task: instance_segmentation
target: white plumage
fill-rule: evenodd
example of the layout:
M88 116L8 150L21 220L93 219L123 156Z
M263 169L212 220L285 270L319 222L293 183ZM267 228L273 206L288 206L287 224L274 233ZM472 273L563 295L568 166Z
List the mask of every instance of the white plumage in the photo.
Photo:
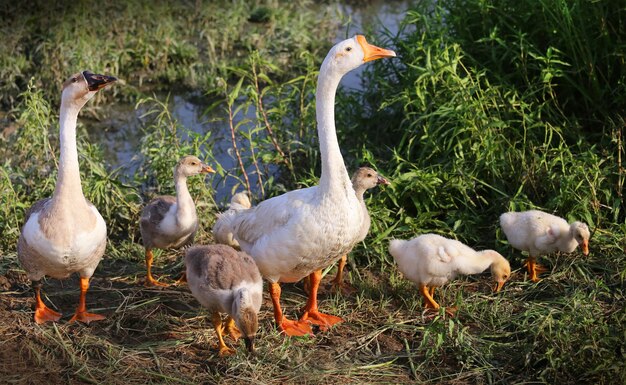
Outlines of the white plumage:
M587 225L581 222L574 222L570 224L563 218L537 210L531 210L522 212L508 212L500 215L500 225L510 244L517 249L529 252L529 257L527 263L530 279L534 281L538 280L538 272L545 270L535 263L535 257L548 254L558 251L571 253L580 245L585 256L589 253L588 244L590 233Z
M357 241L360 233L360 226L364 219L362 211L343 161L336 134L334 115L334 105L336 89L343 75L367 61L395 56L394 52L369 45L361 35L337 43L327 55L321 67L316 92L316 111L322 168L319 186L293 191L264 201L255 207L235 213L229 220L231 232L241 248L254 258L263 276L270 281L270 292L273 298L275 319L281 330L291 335L310 334L310 327L302 322L309 320L325 325L339 321L335 316L333 320L318 312L316 297L322 268L328 266L350 250ZM317 276L312 279L312 290L301 323L295 323L284 318L279 304L280 290L277 282L295 282L310 274Z
M450 239L434 234L424 234L408 241L395 239L390 242L389 251L398 265L398 268L406 278L418 285L421 293L425 298L427 307L440 308L432 297L435 288L445 284L460 274L478 274L490 267L492 275L496 284L495 290L499 291L510 276L510 264L502 255L493 250L476 251L468 246L456 240Z
M252 206L247 194L244 192L239 192L232 197L229 209L222 213L218 214L218 219L214 225L212 231L214 236L215 242L222 244L228 245L232 247L239 248L239 244L236 239L234 239L231 227L231 221L239 211L250 209Z
M104 319L101 315L91 314L86 311L86 294L90 280L104 253L106 245L106 224L95 206L85 198L82 190L76 141L76 128L78 115L82 107L101 89L117 80L113 77L95 74L85 71L72 76L64 82L61 99L60 122L60 158L58 176L52 197L38 201L27 212L24 225L18 241L17 250L18 258L33 283L36 298L35 321L41 323L59 320L62 315L46 307L40 297L41 278L47 275L59 279L65 278L76 271L80 276L81 294L77 311L71 321L89 322Z

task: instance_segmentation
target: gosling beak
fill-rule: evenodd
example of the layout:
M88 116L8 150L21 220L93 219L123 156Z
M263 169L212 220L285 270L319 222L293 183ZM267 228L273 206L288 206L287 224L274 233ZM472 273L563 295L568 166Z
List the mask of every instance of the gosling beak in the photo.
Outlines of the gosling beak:
M116 77L110 76L105 75L95 74L89 71L83 71L83 75L87 82L89 91L97 91L118 80Z
M499 281L501 282L496 282L496 283L493 290L495 291L493 292L499 292L501 290L505 283L504 281Z
M210 167L209 165L203 164L202 163L202 168L201 172L204 173L215 173L215 170Z
M244 338L246 347L249 353L254 353L254 341L255 337L253 336L249 336L251 337L246 337Z
M587 256L589 253L589 249L588 240L584 240L581 247L582 247L582 251L585 256Z
M377 184L379 185L381 184L386 185L390 185L390 182L385 178L379 175L377 177Z
M363 62L373 61L378 59L392 57L397 57L394 51L377 47L368 43L363 35L357 35L356 37L358 42L363 50L364 54Z

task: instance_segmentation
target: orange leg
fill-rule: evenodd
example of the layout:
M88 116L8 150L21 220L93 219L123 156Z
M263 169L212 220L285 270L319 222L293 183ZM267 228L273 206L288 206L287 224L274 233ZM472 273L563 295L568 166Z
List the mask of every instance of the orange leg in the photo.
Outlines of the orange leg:
M80 280L80 287L81 291L80 296L79 305L74 316L70 320L69 322L80 321L88 324L93 321L104 320L106 317L101 315L89 313L86 310L86 294L89 287L89 278L81 277Z
M40 293L41 283L38 281L33 281L32 284L35 290L36 303L34 319L36 323L41 324L51 321L54 322L58 321L61 317L61 314L52 310L45 305L41 298Z
M294 321L287 319L283 314L280 304L281 287L279 283L270 283L269 286L270 295L272 300L276 325L283 334L290 336L297 336L312 335L313 333L309 323L308 322Z
M238 340L242 335L242 334L237 327L233 318L229 316L227 320L225 330L228 334L234 341L238 341Z
M169 284L159 282L152 277L151 269L154 257L151 249L146 248L145 255L145 260L147 271L147 275L146 280L144 284L147 287L157 286L164 287L169 287Z
M218 337L218 348L220 356L227 356L231 355L235 353L234 349L228 347L225 343L223 337L223 328L221 318L219 312L215 312L212 316L212 320L214 328Z
M311 291L307 303L305 307L303 316L300 319L300 321L309 321L315 324L320 325L322 330L324 330L338 323L343 321L341 318L319 312L317 302L317 294L321 279L322 271L318 270L309 275L311 283Z
M338 268L336 276L333 280L332 283L333 290L339 293L344 285L343 280L343 270L347 262L347 255L343 255L340 260L338 266Z
M547 269L540 265L536 263L536 261L535 257L529 256L526 262L526 264L528 271L530 280L534 282L538 282L539 280L538 275L539 273L547 271Z
M425 285L424 284L420 284L419 286L419 290L422 295L426 301L425 306L427 308L439 309L439 305L433 298L431 294L431 290L433 295L434 293L434 287L429 288Z

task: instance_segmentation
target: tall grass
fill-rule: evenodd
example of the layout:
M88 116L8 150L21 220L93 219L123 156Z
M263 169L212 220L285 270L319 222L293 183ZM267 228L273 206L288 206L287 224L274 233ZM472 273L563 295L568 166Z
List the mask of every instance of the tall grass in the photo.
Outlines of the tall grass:
M499 213L511 209L521 210L536 207L587 221L593 228L601 224L623 223L626 217L619 187L623 185L624 175L618 160L624 155L624 144L618 140L624 129L618 98L610 103L596 100L606 112L591 119L592 113L581 99L579 107L563 109L565 98L579 99L556 83L559 77L552 76L548 85L552 93L562 92L564 96L551 98L544 92L547 86L539 75L530 78L521 71L510 70L512 61L522 66L524 62L501 53L497 49L511 49L509 43L490 51L486 58L475 53L486 49L483 35L467 36L461 25L467 19L471 25L483 23L503 24L521 36L531 27L509 20L519 14L548 12L542 7L525 6L525 12L509 13L507 6L484 6L493 13L483 12L479 6L487 3L473 2L457 14L466 2L449 1L429 13L410 11L405 21L406 36L393 39L403 61L381 63L369 72L371 78L388 80L370 82L378 85L364 97L376 111L360 109L347 118L359 123L354 126L376 158L383 160L394 182L393 188L385 190L385 201L413 217L427 216L412 227L457 233L460 237L489 244ZM536 52L534 64L542 71L551 71L550 55L529 39L518 41L521 50ZM597 135L592 128L601 117L606 128L605 135ZM581 81L577 87L590 92L596 86ZM606 93L620 93L619 86L610 88L606 85ZM613 47L620 49L621 40L616 35ZM510 81L516 76L527 78L525 82ZM568 65L569 57L563 56L560 61ZM558 6L543 4L552 11ZM609 68L612 74L616 71L615 64Z
M393 182L367 195L372 224L369 237L355 249L349 278L359 290L355 296L322 296L324 303L348 322L314 339L283 340L272 330L269 306L264 308L259 357L220 360L207 351L206 327L185 290L147 291L134 286L141 256L138 244L137 221L142 204L157 194L173 194L172 168L181 156L193 153L216 167L216 181L236 177L235 189L250 189L257 200L316 183L320 167L315 118L314 94L317 70L329 44L323 40L326 23L317 37L309 27L321 17L304 8L310 3L257 2L195 3L159 2L147 10L138 2L104 2L96 10L83 3L65 13L54 3L42 3L31 17L10 18L25 6L17 2L0 11L10 27L0 26L7 38L0 42L0 95L6 112L10 107L19 129L2 142L0 177L0 253L10 257L0 267L17 266L13 252L26 207L53 192L58 154L57 90L42 84L56 84L76 67L105 70L124 78L128 86L111 88L86 107L79 118L79 151L85 195L94 202L107 221L111 240L98 274L105 276L93 292L112 317L103 327L71 329L66 325L36 333L11 326L16 341L27 338L23 355L49 358L68 367L67 378L103 382L124 364L129 383L240 381L325 383L341 378L347 382L500 383L623 383L626 379L624 362L626 207L623 199L624 173L624 7L620 2L447 0L435 3L420 2L408 13L398 36L367 36L374 43L395 48L400 59L376 62L367 66L363 92L338 91L336 114L339 139L349 170L369 163ZM500 295L487 295L486 277L467 277L438 290L443 305L460 307L452 320L444 312L425 318L419 296L397 270L387 252L389 238L408 238L427 231L461 239L476 248L495 248L510 259L514 276ZM525 281L520 254L508 246L496 223L502 211L538 208L589 223L592 233L590 257L553 255L546 264L552 269L538 284ZM100 116L105 98L132 99L139 112L143 138L126 179L106 165L100 147L90 143L81 121ZM142 96L143 86L154 84L168 89L184 86L203 94L223 115L232 135L235 170L225 170L212 154L213 135L182 126L169 109L169 100ZM209 231L217 210L209 180L189 178L201 223L198 241L211 242ZM302 293L286 285L286 301L303 302ZM25 321L29 311L4 306ZM78 17L87 10L96 17L88 20ZM38 341L48 346L42 354ZM119 21L108 14L124 15Z
M39 85L54 85L58 87L46 87L46 98L57 101L61 82L72 73L83 69L114 74L125 81L127 87L118 87L111 92L118 97L131 98L147 86L170 90L175 89L209 90L217 86L216 78L225 72L227 67L236 67L245 62L249 53L257 49L275 65L297 67L303 52L319 52L323 49L322 40L333 36L336 17L332 6L318 5L311 9L313 2L304 0L294 2L273 0L267 1L161 1L148 5L138 0L124 2L88 0L76 3L39 1L6 3L0 10L0 18L4 21L0 29L0 72L0 102L5 107L15 107L17 95L24 90L30 78L34 77ZM310 28L315 24L315 32Z
M624 107L624 6L618 2L560 2L466 1L448 0L430 8L423 3L408 13L399 36L387 36L384 45L395 45L401 60L381 62L367 69L365 96L350 95L347 99L358 100L338 115L346 137L357 138L353 157L375 160L378 167L391 178L393 185L378 192L369 202L374 208L371 246L378 252L356 254L362 263L390 263L385 251L388 237L407 238L430 231L458 238L478 248L494 248L511 257L513 268L520 267L521 255L511 252L498 228L498 217L504 211L537 208L591 224L595 253L589 260L557 258L555 262L563 270L535 290L523 285L520 296L513 291L494 308L482 303L468 309L468 319L448 324L437 321L420 333L419 345L412 345L415 354L426 354L420 368L429 368L422 380L440 381L465 371L471 379L491 382L604 383L624 382L626 374L622 361L624 264L626 209L623 199Z

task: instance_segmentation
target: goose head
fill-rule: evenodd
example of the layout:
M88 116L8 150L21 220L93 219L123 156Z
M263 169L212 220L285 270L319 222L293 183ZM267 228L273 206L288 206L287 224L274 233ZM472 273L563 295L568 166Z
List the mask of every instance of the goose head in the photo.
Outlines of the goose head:
M117 78L111 76L96 74L89 71L84 71L79 73L74 74L63 83L62 92L62 103L76 104L80 108L97 93L101 89L117 81Z
M380 175L374 170L368 167L360 167L355 173L352 178L353 188L354 186L355 191L364 191L375 187L381 184L386 185L390 185L389 181Z
M179 161L175 167L174 172L177 176L187 177L204 173L214 173L215 171L209 166L204 163L198 158L195 156L185 156Z
M589 255L589 246L588 244L590 236L590 232L588 226L584 223L576 221L570 225L570 234L577 242L581 247L582 251L584 255Z
M510 265L507 259L497 252L493 250L488 250L483 252L491 257L493 261L491 265L491 271L492 277L495 282L494 291L497 292L501 290L504 285L511 275L511 270Z
M342 41L336 44L329 52L322 65L322 71L332 71L341 76L367 62L383 58L393 57L397 56L394 51L377 47L368 43L363 35L357 35L353 37Z
M242 334L248 351L252 353L254 350L254 342L258 327L258 307L256 311L252 295L249 289L243 288L234 296L236 296L232 306L232 314L236 325ZM258 301L260 304L260 299Z

